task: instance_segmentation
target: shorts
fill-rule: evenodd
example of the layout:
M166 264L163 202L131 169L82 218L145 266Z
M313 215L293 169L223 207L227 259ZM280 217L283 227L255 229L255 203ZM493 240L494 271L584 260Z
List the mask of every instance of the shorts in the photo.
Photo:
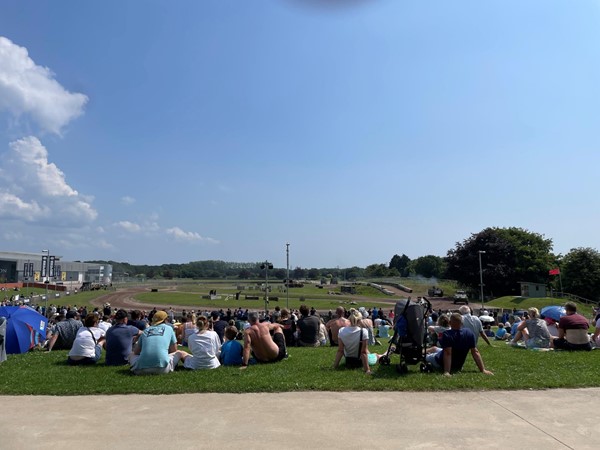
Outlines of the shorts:
M426 363L430 363L434 369L439 370L443 369L443 368L439 363L436 357L441 353L444 351L442 350L438 351L440 352L431 353L427 354L425 359Z
M169 361L166 367L135 368L139 355L131 354L130 357L131 370L135 375L158 374L164 374L169 373L174 371L176 367L180 360L180 355L177 351L176 353L169 354Z
M265 361L259 359L255 357L256 361L259 363L268 363L277 362L287 357L287 353L286 349L285 338L283 333L274 333L273 337L273 341L278 347L279 351L277 355L273 360Z
M94 357L88 357L81 359L72 359L70 356L67 361L69 365L87 365L94 364L99 360L101 356L102 346L100 345L96 345L95 348L95 353Z
M554 348L559 349L575 351L576 350L583 350L588 351L592 350L592 346L590 342L583 344L573 344L569 343L566 339L562 339L558 338L553 341L554 345Z

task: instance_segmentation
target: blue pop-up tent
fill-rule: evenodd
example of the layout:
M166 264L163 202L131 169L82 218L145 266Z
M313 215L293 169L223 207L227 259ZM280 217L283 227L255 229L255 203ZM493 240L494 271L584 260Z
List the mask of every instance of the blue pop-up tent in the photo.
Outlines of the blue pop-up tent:
M32 308L27 306L5 306L0 308L0 316L7 318L6 331L6 353L11 354L17 354L26 352L35 346L36 342L45 340L47 328L47 319Z

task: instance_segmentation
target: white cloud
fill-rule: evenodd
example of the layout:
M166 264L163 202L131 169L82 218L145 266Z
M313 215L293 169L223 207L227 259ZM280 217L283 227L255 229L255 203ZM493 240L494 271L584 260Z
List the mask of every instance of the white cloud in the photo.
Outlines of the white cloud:
M82 195L66 183L64 174L56 165L48 161L48 153L46 149L36 137L31 136L9 143L10 150L4 155L0 155L0 218L20 219L30 222L42 220L47 224L79 226L97 219L97 211L92 208L90 199Z
M135 203L136 199L132 197L129 196L125 196L121 198L121 203L124 205L130 205L134 203Z
M205 242L217 244L220 242L212 238L202 236L196 232L187 232L178 227L174 227L166 230L166 233L174 237L174 239L178 241L197 242Z
M4 110L18 118L26 114L44 130L59 134L64 126L83 113L83 109L88 100L87 96L80 93L72 93L68 91L56 81L50 69L38 65L29 57L27 49L17 45L5 37L0 36L0 111Z
M142 227L139 224L128 221L121 221L114 224L114 225L121 228L126 231L133 233L137 233L141 231L142 231Z

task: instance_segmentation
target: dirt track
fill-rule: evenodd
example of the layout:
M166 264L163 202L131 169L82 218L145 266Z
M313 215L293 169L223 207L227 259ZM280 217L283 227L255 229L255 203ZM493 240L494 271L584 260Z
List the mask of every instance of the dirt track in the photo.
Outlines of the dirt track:
M107 301L114 308L122 308L128 310L134 309L147 310L154 308L154 307L167 309L171 307L176 311L191 308L179 305L175 305L160 303L154 304L137 302L134 298L135 295L144 292L148 292L148 288L141 287L133 288L117 289L117 291L108 293L90 302L94 305L101 308ZM351 296L352 300L360 304L361 301L376 301L389 304L391 309L398 300L398 297L405 298L410 295L414 300L419 296L423 296L424 293L414 292L410 294L387 285L386 288L394 292L395 296L389 299L383 298L379 298L375 299L361 296ZM452 310L458 309L458 306L453 304L451 299L447 298L429 298L433 309ZM201 305L196 305L194 309L213 309L215 306ZM230 303L227 307L233 307ZM261 305L258 309L262 309Z

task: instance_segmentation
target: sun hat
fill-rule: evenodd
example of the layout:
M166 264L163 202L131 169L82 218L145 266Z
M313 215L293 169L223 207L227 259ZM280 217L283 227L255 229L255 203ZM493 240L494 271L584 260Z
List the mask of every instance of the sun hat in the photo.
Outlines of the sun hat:
M164 311L158 311L153 315L152 320L152 325L157 325L164 322L167 318L168 316L166 312Z

